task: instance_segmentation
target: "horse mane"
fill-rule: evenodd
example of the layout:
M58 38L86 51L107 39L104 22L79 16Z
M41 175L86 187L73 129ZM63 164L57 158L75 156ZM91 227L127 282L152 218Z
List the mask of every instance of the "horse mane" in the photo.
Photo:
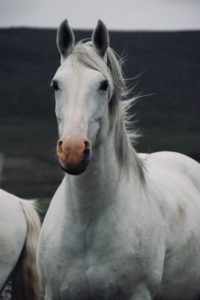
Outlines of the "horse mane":
M74 60L83 64L102 73L108 81L109 85L109 104L110 124L110 128L115 130L115 147L117 159L121 169L129 170L132 166L136 171L141 184L145 182L144 166L142 161L137 154L133 146L138 136L137 132L131 130L131 120L129 112L135 102L136 98L129 98L129 91L126 85L122 70L122 64L114 50L108 47L104 61L99 55L93 46L91 41L84 43L81 40L74 48L72 54Z

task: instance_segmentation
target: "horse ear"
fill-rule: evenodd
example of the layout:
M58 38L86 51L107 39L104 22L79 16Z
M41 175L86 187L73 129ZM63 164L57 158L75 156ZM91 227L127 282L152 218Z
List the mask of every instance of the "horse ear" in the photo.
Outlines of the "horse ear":
M68 24L68 22L66 19L62 21L57 31L57 36L56 40L58 49L62 57L65 58L71 53L74 47L75 39L74 35L72 30Z
M100 20L99 20L95 29L93 32L92 37L92 41L96 49L100 55L100 56L104 57L104 56L109 45L109 36L108 31L104 23Z

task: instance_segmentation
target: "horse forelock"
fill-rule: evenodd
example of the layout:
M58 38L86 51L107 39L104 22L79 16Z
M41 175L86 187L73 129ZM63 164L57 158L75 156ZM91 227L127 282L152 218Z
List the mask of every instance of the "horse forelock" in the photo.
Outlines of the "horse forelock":
M84 43L81 40L74 48L71 55L75 62L83 64L88 67L98 71L103 74L108 81L109 85L109 103L110 125L111 130L114 130L115 138L115 147L117 159L121 168L128 170L131 166L135 168L138 174L140 181L144 184L144 167L142 161L138 156L132 145L138 136L136 132L131 129L132 125L130 121L130 116L129 111L135 102L134 98L129 99L128 96L129 92L126 86L122 70L122 64L116 53L109 47L106 52L106 56L103 60L94 48L91 41Z

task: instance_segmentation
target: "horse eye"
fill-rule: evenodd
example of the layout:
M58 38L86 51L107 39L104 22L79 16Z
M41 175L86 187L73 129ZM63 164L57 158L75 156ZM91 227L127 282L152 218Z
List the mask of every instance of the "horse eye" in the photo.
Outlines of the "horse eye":
M100 83L99 90L104 91L106 91L108 87L108 80L104 80Z
M55 91L59 90L58 82L56 80L52 80L50 85Z

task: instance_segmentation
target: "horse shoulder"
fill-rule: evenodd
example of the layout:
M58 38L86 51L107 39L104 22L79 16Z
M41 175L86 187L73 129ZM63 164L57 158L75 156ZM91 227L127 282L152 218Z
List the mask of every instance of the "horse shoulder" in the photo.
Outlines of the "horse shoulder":
M60 236L63 229L63 224L64 220L63 213L65 213L65 192L64 194L65 185L64 178L62 182L58 187L51 201L47 212L40 232L37 257L38 257L38 266L40 274L42 281L45 280L46 275L48 277L49 268L54 268L56 264L52 264L52 260L51 258L57 250L57 246L61 244Z
M144 162L146 169L146 182L149 200L154 206L159 208L160 212L165 224L165 238L166 244L165 257L165 270L163 280L163 285L166 285L165 278L172 278L177 286L178 288L178 282L176 282L176 272L177 268L182 269L182 274L190 274L191 281L196 278L200 278L200 272L196 269L196 265L199 265L200 261L199 253L200 243L200 233L199 235L200 222L200 165L192 159L182 154L171 152L158 152L144 157ZM186 275L182 277L186 283L188 279ZM193 260L189 259L193 256Z

